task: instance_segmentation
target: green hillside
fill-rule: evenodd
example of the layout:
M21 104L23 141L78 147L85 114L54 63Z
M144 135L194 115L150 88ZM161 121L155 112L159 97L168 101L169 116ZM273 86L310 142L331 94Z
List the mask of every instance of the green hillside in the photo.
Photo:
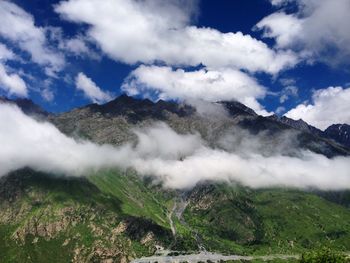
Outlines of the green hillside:
M199 188L192 197L184 215L188 224L202 236L203 245L210 251L217 250L231 253L239 251L243 253L256 254L300 253L305 250L319 248L325 246L342 251L350 251L350 209L329 201L315 194L294 190L273 189L253 190L236 187L230 187L222 185Z
M1 179L0 188L0 232L0 262L47 262L49 258L51 262L81 262L87 260L91 262L98 262L102 259L112 259L116 262L126 262L135 257L153 254L155 250L155 245L167 246L171 243L172 235L169 227L161 217L157 217L154 212L165 213L164 208L135 182L128 180L116 172L103 174L100 179L92 178L96 185L85 179L56 177L38 173L27 170L23 170ZM109 193L103 185L108 177L112 182L110 184L112 189L129 189L134 191L134 196L129 195L130 199L120 191ZM145 200L147 209L143 209L131 201L137 195Z
M26 170L22 170L0 179L0 262L47 262L49 258L51 262L98 262L109 259L113 262L127 262L134 258L155 254L158 245L169 250L196 251L200 249L233 254L299 254L305 251L326 246L341 251L350 251L350 212L347 207L328 201L316 194L293 190L271 189L253 190L236 186L205 184L185 193L163 190L146 178L142 180L130 171L126 174L115 171L106 171L92 175L88 179L57 177ZM172 233L170 216L175 230L175 238Z

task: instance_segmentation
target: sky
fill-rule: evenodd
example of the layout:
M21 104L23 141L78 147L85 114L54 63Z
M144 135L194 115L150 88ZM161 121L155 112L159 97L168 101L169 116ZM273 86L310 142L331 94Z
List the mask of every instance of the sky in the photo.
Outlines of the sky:
M344 0L166 0L72 0L60 1L54 0L12 1L0 0L0 95L12 98L21 97L29 98L50 112L61 112L91 103L104 103L123 93L140 98L163 99L191 102L201 100L212 102L223 100L237 100L252 108L261 115L282 114L294 119L302 119L323 130L333 123L350 123L350 16L350 0Z

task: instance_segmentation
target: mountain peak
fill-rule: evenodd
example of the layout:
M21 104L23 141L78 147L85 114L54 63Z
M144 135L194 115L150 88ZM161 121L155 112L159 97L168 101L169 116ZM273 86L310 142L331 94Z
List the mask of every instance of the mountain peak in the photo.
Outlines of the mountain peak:
M222 101L218 103L222 104L227 109L231 116L244 115L258 116L257 115L257 113L255 111L241 103L237 101L231 100L233 101Z
M156 103L147 98L145 99L140 99L129 96L125 94L123 94L111 101L101 105L96 104L92 104L88 106L92 110L100 112L103 114L116 116L117 115L125 116L130 119L136 122L148 117L156 119L163 119L166 111L176 114L180 116L184 116L192 113L194 110L191 106L178 105L177 103L165 101L161 100Z

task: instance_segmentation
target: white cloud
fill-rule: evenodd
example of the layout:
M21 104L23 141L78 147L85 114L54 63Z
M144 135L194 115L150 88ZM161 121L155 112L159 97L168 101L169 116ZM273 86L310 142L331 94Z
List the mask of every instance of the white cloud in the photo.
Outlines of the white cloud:
M325 0L321 1L317 0L281 0L273 0L272 3L278 5L283 5L289 2L295 2L298 6L298 11L294 14L287 14L283 11L279 11L264 18L257 25L258 28L265 30L264 36L276 39L277 48L291 48L299 52L301 56L311 61L317 60L334 65L344 63L348 63L350 56L350 15L350 2L347 0Z
M26 97L28 94L28 92L26 84L22 78L17 74L13 73L12 74L7 72L7 70L4 65L0 63L0 89L4 90L8 95L18 95L16 96Z
M262 19L255 27L259 29L264 29L263 36L269 38L275 38L277 47L282 48L287 47L297 39L301 33L302 29L303 21L293 14L287 14L283 12L278 12L270 15Z
M271 4L275 6L282 6L292 2L296 0L270 0Z
M176 188L190 188L194 186L199 182L207 180L229 182L237 182L243 185L255 188L268 187L285 187L306 188L311 187L325 190L348 189L350 185L349 172L349 158L341 157L331 160L321 155L306 152L302 159L279 155L267 157L257 154L251 154L246 157L218 150L200 149L194 154L181 161L176 160L166 161L160 159L147 162L143 160L137 160L135 163L136 170L145 174L152 174L161 179L167 187Z
M14 60L16 57L16 56L12 51L7 48L7 46L1 43L0 44L0 61Z
M10 73L9 70L4 63L9 60L13 60L17 59L17 57L12 51L8 49L6 45L0 43L0 89L1 89L7 93L7 95L18 95L16 96L26 97L28 94L28 90L25 82L20 76L20 75L14 73Z
M87 57L93 59L100 59L99 55L95 51L90 48L88 41L84 36L78 34L72 37L66 37L62 28L58 27L49 26L44 28L47 33L49 42L57 44L57 49L63 52L67 56L83 57Z
M180 189L193 187L199 182L207 180L239 183L243 185L256 188L265 187L287 187L306 188L311 187L327 190L350 189L350 162L348 157L338 157L329 159L321 155L308 152L300 152L297 157L292 157L281 155L275 151L273 155L263 155L256 151L259 140L257 136L245 143L231 146L237 150L232 152L218 149L212 149L204 145L198 134L179 135L164 124L160 124L140 130L135 131L139 141L135 144L130 143L117 148L109 145L97 145L87 141L78 141L67 137L51 124L44 122L39 122L22 113L18 108L12 105L0 104L0 123L5 124L0 126L0 141L3 142L0 148L0 176L24 167L29 167L35 170L51 173L81 176L106 168L134 168L140 175L151 175L167 187Z
M10 1L2 0L0 3L0 15L1 19L0 28L0 36L18 45L18 47L24 51L29 53L33 62L45 66L46 73L53 76L64 66L65 62L64 57L60 54L52 50L48 45L44 28L35 26L34 18L24 10Z
M296 84L296 80L292 78L280 78L278 81L284 86L291 86Z
M102 91L91 79L87 77L84 73L80 72L77 76L75 80L75 84L77 89L83 91L85 96L86 97L95 103L103 103L112 99L113 97L107 92Z
M278 114L279 115L285 112L286 111L285 107L281 106L277 107L275 111L277 115Z
M41 95L44 100L48 102L54 101L53 100L55 96L54 97L54 93L51 89L47 88L45 88L41 91Z
M201 28L191 25L191 18L194 11L192 1L173 0L169 1L155 0L144 1L128 0L106 0L102 2L98 0L71 0L59 2L55 9L64 18L77 23L84 23L90 26L87 31L88 36L96 42L106 54L116 60L131 64L139 62L150 63L157 61L162 61L169 65L180 65L194 66L203 64L211 68L226 68L243 69L253 72L262 71L274 74L297 63L295 55L289 51L275 51L262 42L240 32L234 33L224 33L211 28Z
M76 55L89 53L90 50L89 49L83 40L79 38L73 38L71 39L67 39L65 42L61 43L61 44L60 48L68 50Z
M298 93L299 91L298 87L294 86L285 86L280 93L280 103L283 103L287 101L290 97L294 97L294 98L298 97Z
M17 107L0 103L0 118L2 125L0 125L0 141L3 142L0 152L0 174L3 175L11 171L24 167L30 167L40 171L62 173L74 175L82 174L90 169L102 167L102 164L107 165L113 159L113 147L109 146L103 146L99 147L89 142L77 142L72 139L65 136L56 128L52 124L44 122L39 122L23 114Z
M173 70L171 67L149 66L142 65L133 71L125 81L121 89L130 95L142 95L147 98L151 94L159 99L179 99L191 102L191 100L202 100L210 102L215 102L223 100L236 100L252 108L260 114L266 114L262 107L256 100L262 98L266 95L266 90L263 86L259 85L255 79L244 73L238 70L228 69L224 69L220 71L203 69L195 71L186 71L182 69Z
M342 123L346 123L350 124L350 88L334 87L330 87L328 88L315 91L312 98L312 104L301 104L292 109L285 114L288 117L297 120L302 119L312 125L323 130L329 126L333 124Z

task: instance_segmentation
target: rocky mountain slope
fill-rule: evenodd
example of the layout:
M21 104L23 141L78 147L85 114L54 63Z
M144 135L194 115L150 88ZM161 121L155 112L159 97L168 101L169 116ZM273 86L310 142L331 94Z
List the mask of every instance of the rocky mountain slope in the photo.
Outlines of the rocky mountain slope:
M159 101L155 104L149 100L139 100L123 95L108 103L103 105L93 104L58 115L49 118L61 131L69 135L74 136L83 137L99 143L110 143L119 145L128 140L133 140L133 135L131 129L137 127L145 127L157 121L163 121L179 133L190 133L199 132L202 137L212 145L219 147L218 142L220 137L226 133L230 134L237 128L242 129L253 135L258 135L265 137L261 140L267 144L276 139L280 135L286 132L294 133L296 137L295 147L308 149L325 155L329 157L339 155L349 155L350 149L316 133L310 127L310 130L298 129L282 120L270 117L263 117L258 115L252 110L238 102L219 102L227 110L227 114L213 117L205 114L199 114L193 107L183 104L177 104L173 102Z
M348 147L350 147L350 125L346 124L334 124L336 125L332 125L325 130L324 132L326 136L327 137L339 143Z
M180 191L165 189L149 177L140 177L133 171L106 170L88 174L82 178L44 174L26 168L0 178L0 262L91 262L128 262L135 258L160 253L164 250L189 251L212 251L231 254L254 255L300 253L307 250L325 246L342 251L350 251L350 195L347 191L340 192L304 191L289 189L265 189L255 190L235 184L202 182L194 188ZM162 120L179 133L198 132L210 146L224 149L231 146L220 142L223 135L239 131L249 138L261 137L260 150L267 153L277 150L287 155L295 154L294 149L307 149L330 157L350 154L349 148L310 129L301 122L296 123L284 118L262 117L238 102L220 102L227 110L227 114L214 117L204 114L200 114L191 106L162 101L155 103L148 100L138 100L124 95L104 105L93 104L58 115L45 114L45 118L55 124L61 131L70 136L89 139L97 143L108 143L118 145L137 139L131 130L136 127L144 127ZM294 138L294 145L284 145L286 138L284 134Z

